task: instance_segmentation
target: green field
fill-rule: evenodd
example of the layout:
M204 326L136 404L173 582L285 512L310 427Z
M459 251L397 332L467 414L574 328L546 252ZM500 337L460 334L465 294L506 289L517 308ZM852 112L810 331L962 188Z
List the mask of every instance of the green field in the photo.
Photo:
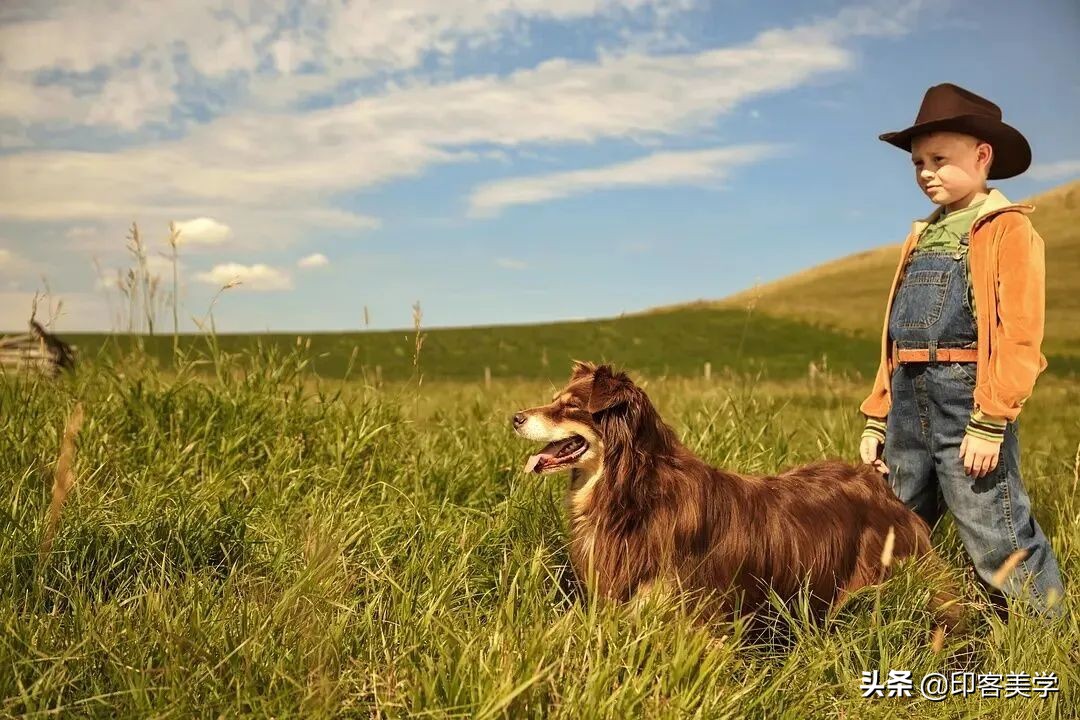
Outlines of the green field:
M579 595L568 566L566 523L560 506L566 478L524 476L519 469L532 448L509 433L510 412L542 401L567 372L564 355L620 357L689 446L711 462L746 472L769 472L824 456L855 457L860 421L856 408L867 385L837 372L873 358L861 345L810 345L770 366L790 369L773 375L718 373L711 382L677 377L709 357L657 352L662 338L681 343L683 334L645 335L637 346L619 320L610 336L593 327L595 344L556 344L567 333L509 335L505 374L528 360L537 379L499 379L485 389L466 341L483 342L495 372L494 335L478 329L444 350L445 370L473 381L387 382L382 386L316 377L300 351L208 356L199 364L158 370L160 359L131 355L85 363L77 375L52 382L0 377L0 696L0 716L675 718L1077 717L1080 658L1074 584L1080 572L1080 502L1077 498L1080 383L1045 375L1022 417L1023 469L1038 518L1051 540L1065 575L1070 614L1052 625L1016 614L1007 625L988 614L970 577L964 586L979 618L968 633L948 640L942 653L932 653L923 602L930 588L907 568L879 589L865 589L827 626L813 626L794 615L789 642L752 643L737 625L707 631L664 600L635 614ZM862 699L858 690L861 671L910 670L915 680L932 671L1057 673L1061 691L1047 698ZM63 507L51 552L40 554L62 429L77 400L86 410L74 457L76 484ZM965 563L955 530L947 519L933 539L958 573ZM728 353L739 337L734 317L709 346L703 322L699 347ZM829 371L806 378L806 361L827 350ZM435 332L421 351L421 371L434 365ZM751 330L742 347L743 357L762 358Z
M633 315L601 320L528 325L437 329L422 329L420 361L414 366L416 332L412 330L344 333L262 334L219 334L214 341L221 352L233 354L288 352L299 344L308 347L312 368L325 378L373 378L377 366L384 380L406 380L418 373L425 380L482 380L487 367L494 379L531 378L561 381L572 358L612 361L651 375L702 376L707 361L714 372L759 373L776 380L806 377L811 362L836 372L872 378L878 365L879 341L846 329L824 329L800 320L769 316L756 311L708 308L685 308L670 312ZM118 357L138 345L163 366L172 365L173 336L140 337L96 334L64 334L64 339L75 344L84 358ZM1080 355L1050 355L1048 373L1065 377L1080 374ZM197 355L213 349L207 336L181 335L180 349Z
M715 369L756 370L785 378L805 376L811 361L826 362L837 370L871 373L877 368L877 344L842 333L828 333L801 322L730 310L686 310L664 316L643 315L590 321L511 326L423 329L419 363L414 367L416 336L415 330L345 333L218 335L215 341L222 352L239 353L266 351L288 352L300 343L309 348L313 370L325 377L362 376L380 366L384 380L406 380L418 372L427 380L482 380L487 366L493 378L529 378L562 379L573 358L611 359L650 374L701 375L706 361ZM64 335L65 339L77 345L84 356L115 355L129 350L135 342L129 336ZM165 366L171 363L173 338L166 335L138 339L149 354ZM182 348L199 353L209 350L206 336L181 336Z

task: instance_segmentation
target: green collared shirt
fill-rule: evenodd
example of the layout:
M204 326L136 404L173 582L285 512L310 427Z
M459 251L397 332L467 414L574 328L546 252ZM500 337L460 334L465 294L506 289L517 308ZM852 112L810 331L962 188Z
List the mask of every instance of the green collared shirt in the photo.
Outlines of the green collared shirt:
M972 224L985 200L984 199L965 208L944 214L934 222L926 226L919 238L913 253L930 252L948 254L956 254L960 249L961 241L965 236L970 234Z

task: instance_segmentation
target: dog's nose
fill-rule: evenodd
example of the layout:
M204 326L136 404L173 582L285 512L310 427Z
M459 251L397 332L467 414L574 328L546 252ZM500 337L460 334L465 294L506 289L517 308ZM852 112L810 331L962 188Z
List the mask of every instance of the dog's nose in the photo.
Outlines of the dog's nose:
M515 428L520 427L526 420L526 416L522 413L519 412L514 414L512 418L512 423Z

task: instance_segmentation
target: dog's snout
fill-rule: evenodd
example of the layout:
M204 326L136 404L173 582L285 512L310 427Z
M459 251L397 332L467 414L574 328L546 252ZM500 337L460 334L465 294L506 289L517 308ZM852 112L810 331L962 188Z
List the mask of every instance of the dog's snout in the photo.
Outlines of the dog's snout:
M523 413L519 412L512 415L512 424L516 429L526 422L526 417Z

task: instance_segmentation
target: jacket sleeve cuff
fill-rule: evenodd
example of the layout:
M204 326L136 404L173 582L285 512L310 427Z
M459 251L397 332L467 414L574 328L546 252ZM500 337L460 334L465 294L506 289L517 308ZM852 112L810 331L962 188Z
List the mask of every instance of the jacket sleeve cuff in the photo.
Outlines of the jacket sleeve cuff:
M880 442L884 442L886 427L886 421L882 418L867 417L866 424L862 433L861 438L872 437L876 439Z
M1003 440L1007 424L1007 418L985 414L980 410L976 410L972 414L966 429L966 434L1000 444Z

